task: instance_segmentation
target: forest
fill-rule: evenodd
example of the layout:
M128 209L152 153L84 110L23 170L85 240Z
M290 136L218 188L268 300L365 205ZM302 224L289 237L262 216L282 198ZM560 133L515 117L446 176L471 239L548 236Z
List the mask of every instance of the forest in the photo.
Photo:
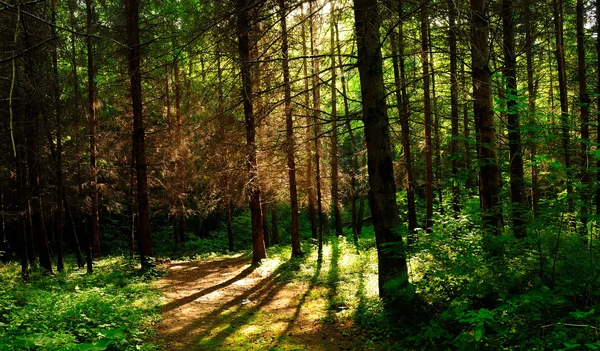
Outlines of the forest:
M0 350L600 350L600 193L600 1L565 0L157 0L0 0Z

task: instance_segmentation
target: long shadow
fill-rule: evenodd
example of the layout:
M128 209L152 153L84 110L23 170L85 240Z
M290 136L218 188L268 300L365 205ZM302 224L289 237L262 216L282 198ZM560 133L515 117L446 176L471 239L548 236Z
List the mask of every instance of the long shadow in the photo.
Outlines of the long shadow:
M245 265L248 259L241 257L234 257L217 260L213 260L205 262L200 261L171 263L168 267L170 274L163 279L171 284L162 285L162 289L167 289L183 285L188 285L196 281L221 272L223 268L235 267L236 266ZM184 267L173 270L174 267L180 267L178 266Z
M298 303L295 308L293 316L289 319L288 324L284 332L279 335L278 340L279 342L283 336L288 335L291 329L297 321L299 317L300 312L308 297L311 292L316 286L321 272L322 266L322 260L317 259L317 265L313 274L310 280L309 286L305 292L300 299Z
M289 283L289 279L285 279L291 270L298 270L302 262L309 256L307 255L301 258L295 258L288 261L279 266L274 272L260 283L251 288L241 295L234 298L225 304L221 305L218 309L202 316L194 322L186 326L178 331L183 335L200 327L206 330L194 338L197 342L201 342L209 337L211 346L216 347L221 344L232 334L237 330L236 328L247 323L251 317L273 298L283 287ZM215 335L211 335L214 330L231 316L235 316L235 325L232 323L226 328ZM241 303L247 300L253 302L259 301L255 306L249 307ZM207 345L190 345L188 349L199 349ZM246 309L240 314L241 309Z
M252 266L249 266L234 277L211 287L202 290L198 292L180 299L173 301L169 303L162 308L163 312L167 312L191 302L203 296L211 293L225 287L230 285L246 277L252 273L254 269Z
M333 318L335 313L339 307L346 307L344 306L340 306L335 300L338 294L339 276L339 261L340 253L339 242L337 237L333 237L330 241L331 245L331 257L330 266L328 274L327 281L329 288L327 295L329 305L327 310L327 314L330 319Z

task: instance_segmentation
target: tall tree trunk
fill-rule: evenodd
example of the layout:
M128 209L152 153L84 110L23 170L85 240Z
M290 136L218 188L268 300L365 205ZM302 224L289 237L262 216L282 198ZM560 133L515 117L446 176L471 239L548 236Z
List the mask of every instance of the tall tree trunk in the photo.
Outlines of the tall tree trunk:
M433 144L432 144L434 156L434 162L433 162L435 173L434 183L438 198L439 214L444 215L443 199L442 168L441 148L440 125L440 116L437 105L436 85L435 76L436 78L435 63L433 54L433 50L429 50L429 61L431 73L431 87L432 109L431 111L433 116ZM431 30L430 22L427 21L427 35L428 47L432 47Z
M93 19L92 0L86 0L86 18L87 22L86 31L87 60L88 70L88 123L90 143L90 165L91 179L90 183L91 189L91 224L92 236L93 258L100 258L100 241L99 218L99 195L97 185L97 172L96 161L97 155L96 134L96 130L98 123L96 112L96 94L93 44L92 40L93 36Z
M311 237L316 240L318 236L315 203L315 192L312 184L313 170L312 161L311 130L311 115L309 90L308 61L306 58L308 54L308 50L306 44L308 40L306 32L306 21L302 21L302 41L303 65L304 87L303 96L304 94L304 103L306 120L307 124L306 129L306 144L305 144L307 164L306 177L308 197L309 214L311 225Z
M346 129L347 129L352 149L352 169L350 172L350 184L351 188L350 193L351 212L353 239L356 246L358 243L357 219L356 202L358 192L357 177L359 166L358 159L359 153L359 149L356 142L349 115L349 105L348 101L346 79L343 70L340 76L342 90L344 109L344 118ZM343 65L341 53L341 47L339 33L338 23L336 20L334 24L336 39L336 43L338 58L338 64L341 68Z
M321 155L320 136L321 132L320 123L320 85L319 78L320 68L318 54L319 56L316 39L316 30L314 20L315 15L313 5L315 0L310 0L309 7L311 14L309 19L310 31L310 50L312 58L312 69L311 73L312 81L312 87L313 109L312 113L314 128L314 133L313 138L315 154L315 178L317 198L318 228L318 246L319 258L322 258L323 233L324 227L324 223L327 219L323 211L322 201L321 180L321 163L320 159Z
M338 159L338 154L337 105L337 70L335 56L336 45L335 40L335 28L334 24L336 21L334 4L332 2L331 17L331 36L330 40L331 60L331 117L332 121L331 148L331 194L336 236L342 236L343 234L339 195Z
M183 120L181 112L181 91L180 68L179 57L174 62L174 77L175 99L176 140L177 156L176 163L177 175L177 193L178 191L177 202L178 207L177 214L177 219L179 230L179 240L181 243L185 242L185 166L183 156L183 137L182 132Z
M566 77L563 28L563 0L553 0L554 24L556 44L555 51L557 64L559 87L559 93L561 112L561 127L562 131L561 138L566 174L566 186L568 201L568 210L572 213L572 205L571 172L570 168L571 166L569 150L570 136L570 124L568 110L568 101Z
M524 238L526 234L524 215L524 211L526 207L524 192L524 177L522 149L520 119L518 111L518 95L516 75L515 31L513 8L513 0L502 0L503 18L503 28L504 74L506 82L506 95L505 93L508 121L509 154L510 162L510 189L512 206L513 222L513 231L516 238Z
M527 74L528 103L529 125L529 134L528 132L530 154L531 170L531 209L535 217L539 208L538 168L536 159L537 149L537 145L535 132L536 126L536 91L534 83L533 45L534 45L532 24L535 23L531 13L530 8L526 5L525 20L525 28L526 32L525 47Z
M458 98L459 90L459 85L457 63L456 15L456 8L453 0L448 0L449 22L449 30L448 34L449 38L450 60L450 78L451 110L451 161L452 201L454 218L458 217L460 210L460 190L458 181L459 177L458 170L458 159L459 155L458 148L459 108Z
M64 272L63 243L63 210L64 206L63 199L64 188L63 185L62 162L62 112L60 98L60 87L58 67L58 60L57 45L53 45L52 53L54 84L55 118L56 116L56 155L55 160L56 176L56 184L57 188L56 201L57 206L55 215L56 227L57 268L58 272ZM54 37L56 36L56 22L57 0L52 0L52 22L54 25L51 30Z
M596 50L598 61L596 67L597 72L597 76L600 77L600 5L600 1L596 1L596 35L597 33L596 42ZM596 214L600 214L600 186L598 186L596 190ZM597 97L597 110L600 111L600 78L597 81L596 91ZM600 112L597 115L597 136L596 143L600 146ZM597 167L596 180L597 184L600 184L600 158L598 158L596 166Z
M139 0L127 0L126 7L127 36L129 49L129 73L131 88L131 96L133 116L133 145L135 152L135 164L137 180L138 235L142 269L151 268L154 264L152 257L152 244L150 226L150 220L147 177L147 168L144 141L145 137L143 122L142 91L141 82L140 59L139 28Z
M249 40L250 22L248 18L248 10L252 4L252 0L236 0L236 9L238 17L237 25L238 47L241 62L242 90L241 94L243 100L245 121L247 148L247 164L249 177L248 190L252 223L253 258L252 263L254 265L259 264L266 256L266 251L262 224L260 198L260 192L258 180L256 154L255 123L252 102L252 82Z
M494 117L492 106L491 73L489 66L489 45L488 41L489 27L489 21L487 11L487 2L483 0L470 0L471 14L471 29L472 71L474 99L474 114L479 138L478 149L480 164L479 188L482 216L486 229L495 234L499 234L502 222L499 195L500 172L496 157L496 141Z
M431 117L430 80L429 73L429 60L428 33L427 29L428 25L428 6L425 2L421 9L421 58L423 77L423 108L425 136L425 143L426 187L426 216L425 229L430 233L433 222L433 185L434 180L432 158L432 143L431 128L432 124Z
M405 170L408 211L408 229L411 234L417 226L416 210L414 188L414 180L410 139L409 109L410 103L406 88L407 84L405 73L405 60L404 55L405 51L404 32L404 22L402 19L399 23L398 42L398 55L399 77L399 81L402 105L400 119L402 146L404 151L403 158L405 165ZM398 0L398 12L401 19L404 17L403 8L403 0Z
M591 189L591 177L588 171L589 166L588 161L589 157L588 152L588 148L590 143L589 132L589 111L590 99L587 90L586 70L585 47L585 38L584 27L585 23L584 0L577 0L577 21L576 25L577 29L577 50L579 93L580 117L581 125L580 133L581 141L580 145L581 151L581 160L580 164L581 170L581 181L583 186L583 190L581 199L582 203L581 208L580 218L582 225L582 232L585 234L590 204L589 193Z
M358 55L358 66L360 78L363 112L363 118L368 155L369 189L369 199L375 232L378 254L379 280L379 294L386 303L391 302L397 291L390 291L385 288L386 283L395 279L400 279L402 284L408 284L407 262L404 254L402 239L396 231L399 226L399 221L393 170L393 156L391 151L389 133L389 122L387 114L385 89L383 79L383 72L379 29L381 20L376 0L354 0L354 9ZM393 244L399 245L398 252L390 252L387 245Z
M295 151L295 141L293 129L293 120L291 104L291 92L290 77L288 57L288 38L286 16L285 0L279 0L279 11L282 35L282 45L281 49L282 55L282 60L284 99L284 113L286 120L286 145L288 174L290 198L291 210L291 228L292 250L292 257L300 257L303 255L301 247L299 228L299 221L297 191L296 176ZM274 202L272 205L272 220L275 222L272 224L273 240L275 245L275 237L277 232L277 241L279 241L278 232L275 225L276 223L276 207Z

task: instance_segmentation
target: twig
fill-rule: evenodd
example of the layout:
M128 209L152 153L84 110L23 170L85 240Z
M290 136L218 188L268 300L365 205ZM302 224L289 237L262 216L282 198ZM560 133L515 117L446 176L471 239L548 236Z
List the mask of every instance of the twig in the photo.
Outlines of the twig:
M590 325L585 324L581 324L563 323L558 323L554 324L550 324L541 326L541 328L546 328L556 326L561 326L559 325L570 327L588 327L595 330L600 330L600 328L595 327Z

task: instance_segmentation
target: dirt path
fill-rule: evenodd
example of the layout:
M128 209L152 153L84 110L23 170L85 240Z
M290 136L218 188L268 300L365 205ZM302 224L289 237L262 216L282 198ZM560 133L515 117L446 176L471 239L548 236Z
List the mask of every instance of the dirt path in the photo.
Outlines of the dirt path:
M163 320L158 326L157 330L166 350L362 350L353 339L351 326L331 321L332 311L327 310L326 289L311 281L301 282L282 279L281 275L285 272L281 266L269 267L262 266L255 270L251 269L248 258L238 257L218 258L201 261L171 263L165 266L170 273L156 283L167 300L162 312Z

